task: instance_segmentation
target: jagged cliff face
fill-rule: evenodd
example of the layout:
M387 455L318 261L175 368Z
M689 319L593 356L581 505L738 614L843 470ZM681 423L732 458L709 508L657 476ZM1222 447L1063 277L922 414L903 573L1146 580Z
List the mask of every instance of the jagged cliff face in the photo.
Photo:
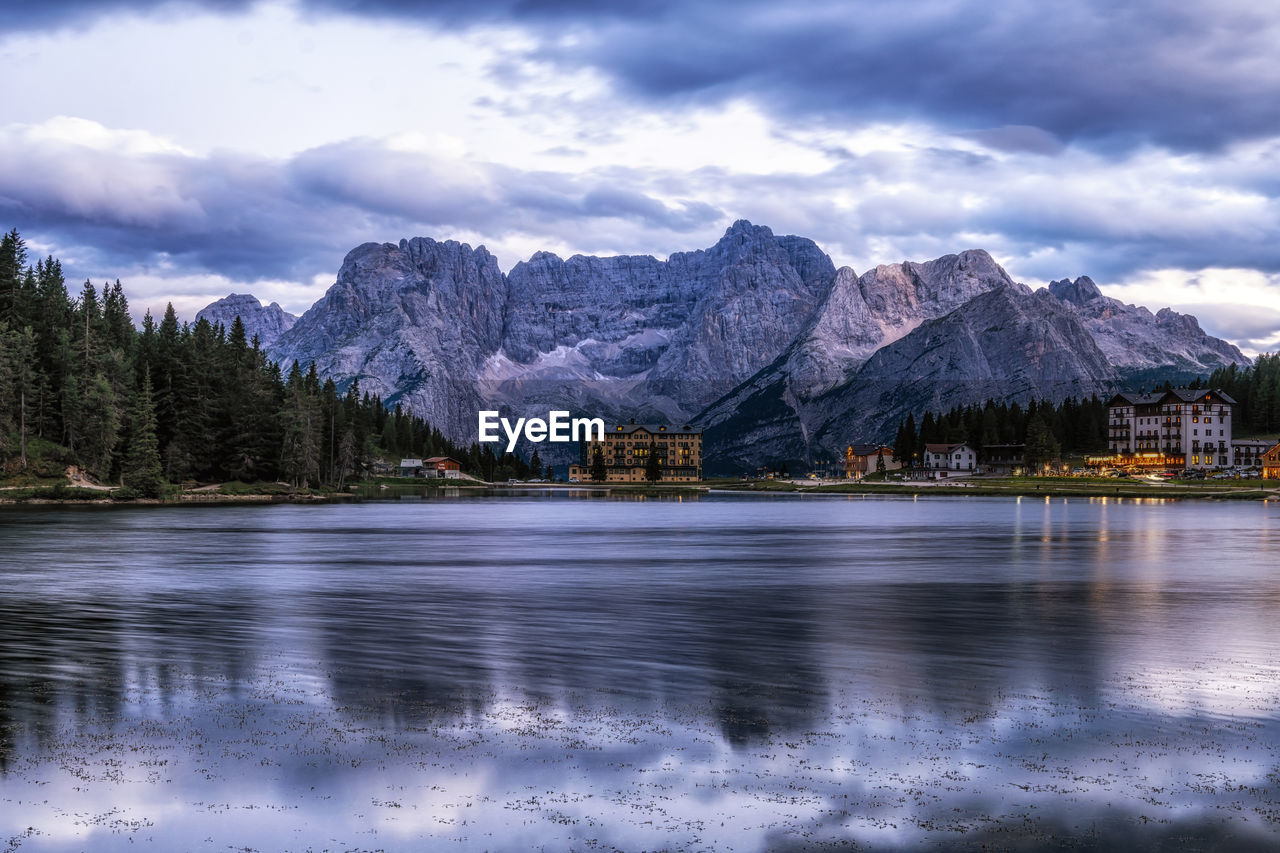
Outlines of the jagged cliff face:
M862 432L891 437L899 421L911 413L949 408L991 398L1004 400L1059 399L1093 393L1112 386L1120 376L1074 314L1043 290L1034 293L1024 286L1011 283L981 294L940 318L927 321L900 340L874 353L852 380L815 400L810 416L816 445L835 447L854 442Z
M1204 333L1195 317L1163 308L1153 315L1148 309L1103 296L1091 278L1084 276L1072 282L1064 279L1050 284L1047 290L1077 314L1086 328L1113 365L1124 372L1153 371L1179 372L1187 377L1203 375L1224 364L1239 363L1242 358L1240 351L1233 345Z
M539 252L504 275L485 248L419 238L394 244L365 244L349 253L331 290L267 349L283 365L312 362L343 389L353 381L391 403L403 402L458 440L474 440L478 408L499 408L510 414L535 415L556 407L601 417L694 421L707 428L707 467L729 469L778 460L823 457L850 442L888 439L904 415L985 399L1016 400L1108 391L1135 374L1163 369L1204 373L1222 364L1248 362L1234 346L1205 335L1194 319L1165 310L1156 314L1103 297L1086 277L1035 292L1013 281L987 253L975 249L927 262L880 266L858 277L850 268L837 269L814 242L738 221L712 248L669 256L570 257ZM542 446L543 458L568 457L569 449Z
M255 296L244 294L232 294L211 304L197 313L196 320L204 319L214 325L221 324L229 330L238 316L245 329L247 340L257 336L262 347L268 347L293 326L298 317L285 312L275 301L265 307Z
M779 370L786 375L789 393L804 400L847 380L857 368L878 349L903 337L924 321L941 316L992 289L1013 283L1004 270L984 251L972 250L956 255L948 255L930 262L880 266L859 277L848 266L837 271L822 305Z
M646 256L563 259L540 252L504 276L486 249L420 238L393 244L365 244L347 255L335 285L269 351L286 369L294 362L315 362L318 371L343 387L357 379L363 389L411 407L457 438L474 438L477 408L494 407L528 415L556 407L614 418L640 416L685 421L773 359L791 344L828 290L835 271L830 259L809 239L775 236L769 229L738 222L712 248L659 260Z
M971 251L927 263L880 267L856 280L848 269L840 269L825 307L791 351L701 413L697 420L707 428L708 465L734 471L780 460L830 457L847 444L890 439L905 416L986 400L1025 402L1116 391L1127 383L1203 375L1224 364L1249 362L1235 346L1205 334L1194 318L1164 309L1156 314L1102 295L1089 278L1058 282L1036 292L1014 282L985 252Z
M315 364L319 373L345 388L358 379L361 389L383 397L389 404L403 403L453 436L475 435L477 409L484 407L478 381L487 357L498 350L502 342L508 285L495 259L482 247L477 249L455 242L417 238L394 244L365 244L348 253L333 287L267 351L287 370L294 362Z

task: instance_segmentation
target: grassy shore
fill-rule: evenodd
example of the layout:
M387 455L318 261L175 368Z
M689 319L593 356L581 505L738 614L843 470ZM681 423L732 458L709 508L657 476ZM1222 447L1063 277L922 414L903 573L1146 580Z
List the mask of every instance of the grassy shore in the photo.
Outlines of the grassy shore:
M1096 497L1226 500L1280 500L1280 480L1226 480L1151 482L1145 480L1086 477L1035 477L979 478L936 481L864 481L831 483L716 478L694 483L572 483L520 484L489 483L473 480L429 480L386 477L352 483L342 489L295 489L285 483L244 483L239 481L184 488L174 486L163 498L142 498L125 489L81 486L50 478L26 478L19 482L0 482L0 504L182 504L290 502L316 503L389 497L407 493L483 493L491 491L592 491L617 497L665 497L704 494L710 491L762 494L965 496Z
M754 481L726 480L708 481L716 489L747 492L823 494L1015 496L1111 497L1228 500L1280 499L1280 480L1226 480L1150 482L1144 480L1088 477L1008 477L1004 478L978 478L943 481L854 482L831 484L813 484L791 481Z

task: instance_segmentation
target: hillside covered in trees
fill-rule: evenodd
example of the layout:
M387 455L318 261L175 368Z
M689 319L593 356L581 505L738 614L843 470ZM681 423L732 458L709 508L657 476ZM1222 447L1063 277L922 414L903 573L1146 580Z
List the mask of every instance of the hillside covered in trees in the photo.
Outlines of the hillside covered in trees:
M203 321L180 324L170 304L158 324L148 311L139 330L132 323L125 291L119 281L98 288L86 280L77 297L68 294L60 261L50 256L30 264L22 237L14 229L0 239L0 461L7 476L25 472L36 455L44 462L44 476L74 464L105 483L118 483L141 495L161 495L168 484L189 481L286 481L297 487L339 487L366 472L375 457L451 455L468 471L486 479L532 474L524 460L510 456L496 457L488 446L458 447L425 421L398 407L390 410L356 383L342 391L295 365L286 377L266 358L256 339L248 340L238 318L229 329Z

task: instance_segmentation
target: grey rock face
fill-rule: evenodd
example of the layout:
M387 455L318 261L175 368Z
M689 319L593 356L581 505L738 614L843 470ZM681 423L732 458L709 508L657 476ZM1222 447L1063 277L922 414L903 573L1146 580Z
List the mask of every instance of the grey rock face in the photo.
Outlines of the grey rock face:
M417 238L394 244L363 244L347 254L334 285L268 351L286 371L294 362L315 364L318 372L344 389L357 380L362 390L379 395L392 405L402 403L453 436L474 435L477 409L483 406L477 383L485 360L501 346L508 287L495 259L486 250L455 242Z
M1112 364L1123 373L1136 374L1160 370L1169 374L1169 378L1189 378L1210 373L1217 367L1230 363L1245 364L1249 360L1233 345L1204 333L1195 318L1164 308L1153 315L1148 309L1102 295L1092 280L1082 276L1071 283L1066 280L1051 282L1047 291L1077 314Z
M542 416L552 407L609 419L694 421L705 428L708 469L754 466L766 461L823 458L849 443L888 439L904 415L992 398L1012 401L1105 391L1141 371L1179 368L1204 373L1221 364L1248 362L1234 346L1204 334L1194 319L1165 309L1156 314L1103 296L1089 278L1055 282L1037 293L1013 281L985 251L971 250L930 261L879 266L859 277L851 268L837 269L813 241L739 221L709 249L674 254L664 261L647 256L570 257L539 252L504 275L487 249L423 238L356 247L345 259L335 283L313 307L269 344L268 353L285 367L312 362L342 390L354 382L392 404L403 403L457 440L475 440L477 409L497 408L507 415ZM542 458L566 462L574 448L542 445ZM222 303L253 302L249 297L230 297L205 310L215 315Z
M1057 282L1035 293L1012 281L994 264L979 263L972 252L926 264L881 267L862 277L855 297L850 273L840 270L824 311L795 348L697 416L707 428L708 465L728 470L753 467L786 459L832 458L846 444L891 439L901 418L992 398L1007 402L1109 393L1127 382L1205 375L1221 365L1250 362L1235 346L1205 334L1194 318L1164 308L1156 314L1102 295L1090 278ZM912 331L892 341L888 336L910 326ZM924 276L925 267L944 280ZM959 302L949 314L940 307ZM964 269L956 259L971 257Z
M1045 292L1032 293L1025 286L1012 284L981 294L945 316L925 322L908 335L873 354L852 381L816 402L821 424L815 431L816 443L832 447L852 443L863 433L891 437L899 421L909 414L948 409L990 398L1026 403L1033 399L1058 400L1112 389L1119 376L1078 318Z
M474 438L477 408L494 407L532 416L554 406L611 418L644 416L683 421L769 362L791 344L829 288L835 267L813 242L800 237L775 237L769 229L738 221L711 249L673 255L664 262L648 256L572 257L567 260L541 252L503 276L486 249L420 238L393 244L365 244L348 253L334 285L269 351L284 366L315 361L318 371L344 388L352 381L392 403L403 402L459 439Z
M812 242L799 237L775 238L770 230L740 220L711 250L675 255L667 262L680 280L692 283L699 296L688 319L673 333L671 345L663 354L650 377L650 389L657 395L674 399L683 410L695 412L774 360L795 340L831 287L835 266Z
M880 266L859 277L849 267L839 270L822 307L782 370L787 374L790 392L803 400L845 381L874 351L904 336L925 320L941 316L981 294L1013 283L1005 271L983 250L969 250L957 255L950 255L925 263L908 263Z
M222 324L226 329L230 329L236 317L240 317L247 339L251 340L256 335L264 348L268 347L293 326L298 317L286 312L275 302L265 307L255 296L244 294L231 294L199 310L195 320L205 319L213 325Z

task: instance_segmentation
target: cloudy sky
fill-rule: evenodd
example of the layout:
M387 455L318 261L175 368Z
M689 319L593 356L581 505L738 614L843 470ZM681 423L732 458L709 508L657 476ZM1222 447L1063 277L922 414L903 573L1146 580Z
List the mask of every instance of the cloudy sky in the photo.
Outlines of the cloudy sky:
M1280 348L1280 14L1254 2L967 0L778 3L755 0L328 0L161 2L150 0L0 1L0 228L18 227L35 253L55 253L73 280L122 278L137 312L173 301L184 316L228 292L250 292L300 314L330 285L345 252L361 242L423 235L486 244L506 270L535 251L666 254L710 245L738 217L815 239L836 261L862 272L874 265L982 247L1029 285L1087 273L1113 296L1157 308L1171 304L1252 353Z

